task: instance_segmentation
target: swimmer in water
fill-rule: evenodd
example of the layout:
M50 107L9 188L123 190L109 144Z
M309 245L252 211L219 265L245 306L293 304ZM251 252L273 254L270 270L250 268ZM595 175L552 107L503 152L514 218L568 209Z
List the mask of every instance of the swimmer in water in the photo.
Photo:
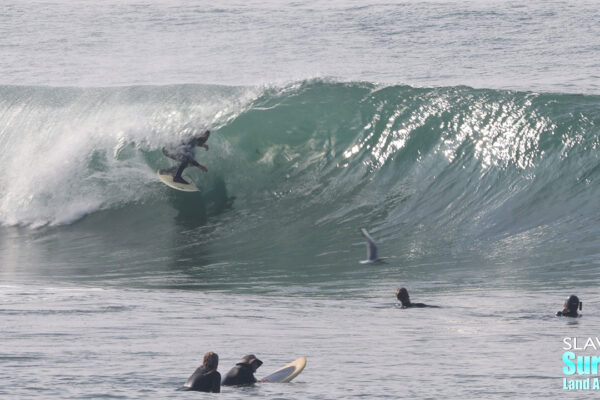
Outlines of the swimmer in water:
M196 391L218 393L220 392L221 380L221 375L217 370L219 359L217 354L212 352L208 352L204 356L202 365L196 369L196 370L188 379L183 387L178 390Z
M207 172L207 168L195 161L195 146L203 147L208 151L209 147L205 143L208 139L211 131L207 130L202 135L194 137L191 140L185 141L173 146L167 146L162 149L163 155L180 162L178 167L173 169L175 172L173 181L179 183L190 184L182 178L182 174L185 169L190 164L200 169L205 172Z
M262 364L262 360L257 359L255 355L251 354L243 357L241 361L236 364L224 377L221 383L223 386L242 385L250 385L256 383L257 379L253 375Z
M556 313L556 316L575 317L579 317L578 310L582 310L582 303L576 295L572 295L565 301L563 310Z
M402 287L401 287L397 289L396 294L397 299L401 302L403 308L439 308L439 306L427 305L423 303L412 303L410 300L408 292L406 288Z

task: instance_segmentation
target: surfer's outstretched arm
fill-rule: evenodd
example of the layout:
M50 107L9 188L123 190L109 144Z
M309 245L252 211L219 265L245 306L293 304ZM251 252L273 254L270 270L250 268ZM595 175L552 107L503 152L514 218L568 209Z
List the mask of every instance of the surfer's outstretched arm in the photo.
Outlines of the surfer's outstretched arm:
M190 159L190 164L191 164L196 167L197 167L203 171L206 172L208 171L206 167L200 164L196 161L192 159L191 161Z

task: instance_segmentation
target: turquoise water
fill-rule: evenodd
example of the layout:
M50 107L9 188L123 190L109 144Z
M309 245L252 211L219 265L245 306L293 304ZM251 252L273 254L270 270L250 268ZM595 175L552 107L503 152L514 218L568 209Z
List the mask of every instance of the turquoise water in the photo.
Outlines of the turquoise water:
M171 398L203 394L175 392L199 364L205 351L218 352L223 374L244 354L254 353L264 361L259 377L304 354L308 368L290 385L262 385L246 390L226 388L222 397L293 398L563 398L595 394L563 390L562 338L595 336L598 329L599 240L600 100L598 89L598 12L593 3L417 2L390 4L367 2L224 3L217 8L190 1L71 3L61 2L8 3L1 14L0 109L0 311L2 341L0 347L0 396L10 398ZM209 127L209 151L198 150L195 158L210 171L187 170L200 193L176 193L158 182L155 170L172 165L160 148ZM572 292L584 300L583 319L569 321L552 317ZM366 249L358 229L365 227L372 234L388 264L362 265ZM394 303L394 291L406 285L414 300L440 305L441 309L401 310Z
M270 292L279 290L323 293L333 281L345 288L363 288L366 282L396 280L403 265L443 262L469 270L475 276L489 265L501 264L514 269L514 274L500 277L496 285L554 285L574 279L562 272L567 265L592 260L597 253L598 144L599 98L595 96L549 94L472 89L466 87L426 89L354 83L311 81L261 92L225 87L183 86L94 89L6 87L3 147L19 150L1 155L5 170L0 215L4 224L14 226L4 238L6 265L18 264L15 275L60 274L62 280L108 276L108 282L166 287L246 288ZM153 171L170 165L159 148L185 130L205 127L203 116L219 106L231 110L215 120L210 151L197 154L210 173L188 172L202 192L194 194L172 192L157 180ZM394 258L392 264L377 268L358 268L355 264L365 251L358 228L367 227L378 240L383 254ZM208 268L200 279L187 279L187 269ZM533 264L548 264L543 274L528 272ZM586 284L596 284L595 269L586 270ZM23 167L22 154L38 154ZM35 126L35 140L22 134ZM241 96L251 97L245 104L238 103ZM431 277L444 275L435 267ZM205 93L213 93L206 105Z

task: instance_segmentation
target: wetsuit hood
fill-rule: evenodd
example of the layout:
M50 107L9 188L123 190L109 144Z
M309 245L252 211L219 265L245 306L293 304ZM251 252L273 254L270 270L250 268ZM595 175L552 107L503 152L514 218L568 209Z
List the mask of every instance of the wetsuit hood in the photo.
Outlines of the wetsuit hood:
M209 139L210 135L210 131L208 130L202 134L193 138L192 140L195 145L198 146L202 145L203 144Z
M572 295L565 301L564 306L562 311L557 312L556 316L574 317L579 317L578 310L582 310L582 303L576 295Z
M253 363L257 363L257 367L256 368L260 367L263 363L262 361L257 358L256 357L255 355L251 354L243 357L240 362L237 363L237 365L243 364L252 365Z
M581 303L577 295L571 295L566 301L564 305L565 310L572 313L577 313L578 310L581 310Z
M398 300L404 305L402 306L410 306L411 303L407 289L403 287L397 289L396 295Z

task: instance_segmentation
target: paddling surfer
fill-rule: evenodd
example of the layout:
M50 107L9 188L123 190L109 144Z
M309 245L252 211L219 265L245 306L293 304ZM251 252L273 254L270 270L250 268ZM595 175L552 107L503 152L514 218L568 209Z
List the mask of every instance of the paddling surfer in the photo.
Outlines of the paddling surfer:
M397 299L401 302L402 306L401 308L439 308L439 306L429 305L422 303L411 303L409 295L407 289L403 287L397 289L396 294Z

